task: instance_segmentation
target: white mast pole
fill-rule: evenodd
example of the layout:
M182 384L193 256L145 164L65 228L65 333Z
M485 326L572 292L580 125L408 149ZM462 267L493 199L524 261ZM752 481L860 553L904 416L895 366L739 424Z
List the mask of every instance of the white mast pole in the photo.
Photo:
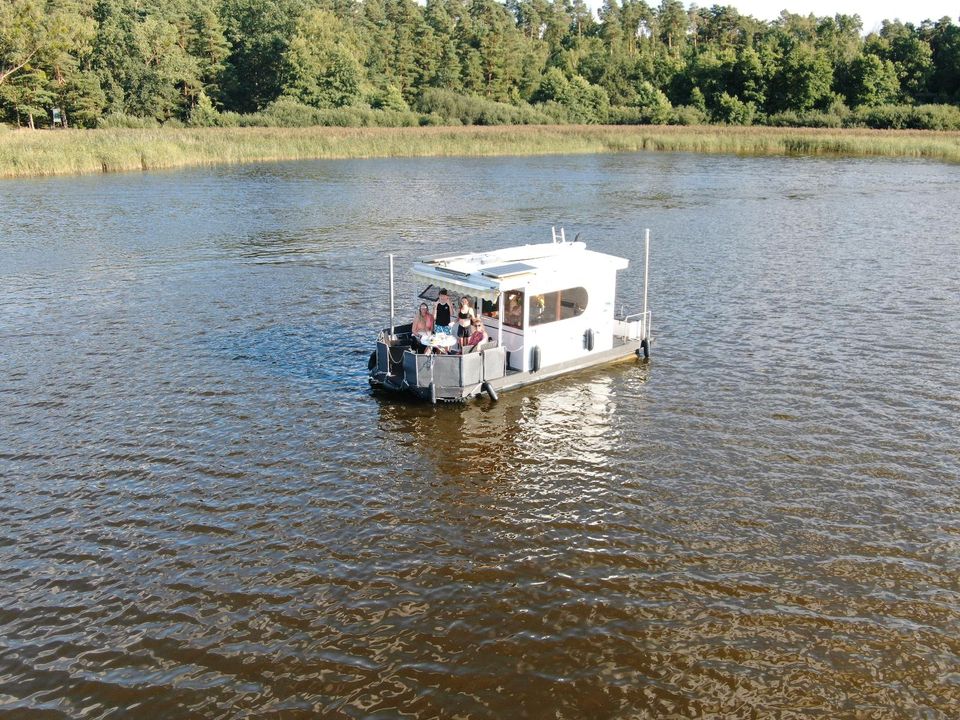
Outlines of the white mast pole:
M504 294L501 288L498 300L498 324L497 345L502 346L504 320L505 320L504 314L505 310L504 299Z
M394 334L395 323L394 320L395 316L394 297L394 255L389 253L390 295L390 336L393 340Z
M643 337L646 341L648 338L647 308L648 296L648 282L649 260L650 229L645 229L645 261L644 274L643 297Z

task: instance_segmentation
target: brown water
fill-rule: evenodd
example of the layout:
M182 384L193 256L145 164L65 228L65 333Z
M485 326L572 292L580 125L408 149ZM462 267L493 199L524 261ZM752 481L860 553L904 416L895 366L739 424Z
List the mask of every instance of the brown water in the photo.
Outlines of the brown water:
M323 162L0 183L0 715L14 717L540 718L735 717L960 718L960 174L955 166L910 161L749 158L646 154L584 157ZM369 394L364 374L375 331L387 321L386 252L397 252L399 269L425 254L546 240L554 222L599 249L632 259L618 292L628 309L639 309L643 227L652 228L651 296L656 338L649 366L628 361L460 407L403 404ZM401 281L403 308L412 308L415 285Z

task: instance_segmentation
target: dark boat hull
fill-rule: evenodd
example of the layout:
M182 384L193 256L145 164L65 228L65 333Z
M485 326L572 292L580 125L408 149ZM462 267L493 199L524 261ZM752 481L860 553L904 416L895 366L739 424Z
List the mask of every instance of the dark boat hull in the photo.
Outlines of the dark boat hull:
M642 342L638 339L618 339L613 348L588 354L568 361L546 366L531 372L505 370L505 353L502 348L493 348L477 355L476 360L469 360L470 356L458 357L417 355L406 349L400 362L392 361L389 348L378 348L378 364L371 369L369 383L373 389L404 395L429 402L459 402L485 394L494 399L500 392L512 390L587 368L643 356ZM464 368L465 363L475 367Z

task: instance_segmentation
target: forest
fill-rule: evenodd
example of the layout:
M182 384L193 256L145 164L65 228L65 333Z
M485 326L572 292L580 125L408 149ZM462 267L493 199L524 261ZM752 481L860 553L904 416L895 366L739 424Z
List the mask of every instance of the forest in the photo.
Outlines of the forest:
M145 127L502 125L519 124L707 124L960 130L960 27L947 17L915 25L886 20L879 31L864 36L859 16L814 17L783 12L775 22L759 21L729 6L685 7L681 1L607 0L595 14L580 0L427 0L425 5L409 0L1 0L0 5L0 122L23 127Z

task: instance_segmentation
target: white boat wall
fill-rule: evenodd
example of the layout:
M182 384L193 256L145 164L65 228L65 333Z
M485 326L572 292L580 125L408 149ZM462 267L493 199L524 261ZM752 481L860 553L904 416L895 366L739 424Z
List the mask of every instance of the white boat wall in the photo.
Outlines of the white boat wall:
M517 246L490 252L465 254L424 260L413 265L412 274L430 283L420 297L431 297L430 292L445 287L452 295L469 297L482 316L490 340L461 354L419 354L411 349L411 324L382 329L369 365L372 388L405 393L431 401L459 401L485 392L495 400L499 392L590 366L633 357L650 357L650 312L646 309L649 248L649 230L646 234L643 309L632 315L616 317L615 306L617 272L628 268L628 259L588 250L583 242L566 242L562 229L551 243ZM393 317L393 275L391 255L391 313Z

